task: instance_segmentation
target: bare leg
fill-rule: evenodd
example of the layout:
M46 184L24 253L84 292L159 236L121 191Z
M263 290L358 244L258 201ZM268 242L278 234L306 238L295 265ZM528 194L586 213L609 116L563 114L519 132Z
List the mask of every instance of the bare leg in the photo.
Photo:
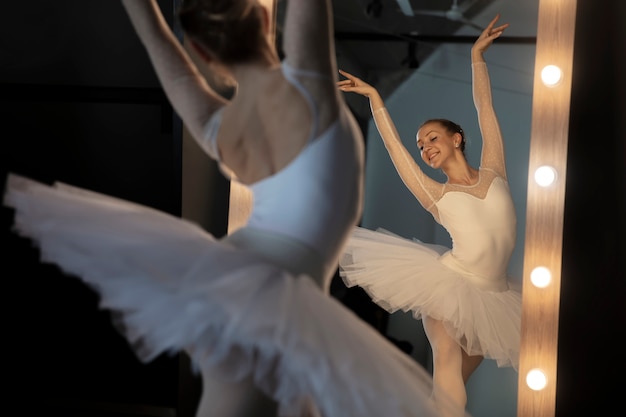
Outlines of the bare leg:
M425 331L431 345L433 353L433 377L434 387L433 396L438 407L444 416L449 417L463 416L467 400L467 396L463 376L463 351L459 344L452 338L448 334L442 322L428 317L423 317L423 323Z
M472 374L478 367L483 361L483 356L470 356L462 349L462 370L463 380L466 385L469 379Z
M258 390L254 385L251 379L247 379L237 383L227 383L216 377L210 369L202 369L202 394L196 415L196 417L247 417L251 416L260 417L277 417L277 404L271 399Z

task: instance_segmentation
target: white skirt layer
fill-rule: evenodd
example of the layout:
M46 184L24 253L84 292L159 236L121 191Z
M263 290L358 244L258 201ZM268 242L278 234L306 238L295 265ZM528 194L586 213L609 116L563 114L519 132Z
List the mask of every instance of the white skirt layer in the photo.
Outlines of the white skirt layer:
M443 321L448 332L464 349L469 355L480 355L496 361L498 366L511 366L518 370L521 316L521 292L519 287L498 292L481 289L463 275L440 262L440 256L449 251L446 247L403 238L383 229L373 230L356 227L347 244L340 262L340 274L347 286L360 286L369 294L373 301L391 313L398 311L411 311L416 320L426 316Z
M435 407L431 399L432 379L425 370L337 301L326 295L306 276L293 276L255 255L219 241L195 224L147 207L62 184L51 187L14 175L9 175L3 203L15 209L15 232L33 240L40 250L42 261L56 264L65 272L80 279L100 293L102 308L113 310L118 326L142 361L146 362L163 353L189 352L197 368L213 367L229 382L252 376L259 388L278 402L282 415L304 416L312 402L322 417L440 416L443 400Z

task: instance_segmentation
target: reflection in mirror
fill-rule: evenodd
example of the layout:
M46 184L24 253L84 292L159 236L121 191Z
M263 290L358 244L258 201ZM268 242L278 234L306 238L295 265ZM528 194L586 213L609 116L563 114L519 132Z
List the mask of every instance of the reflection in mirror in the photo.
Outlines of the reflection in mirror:
M471 20L484 27L497 12L501 14L500 23L510 24L503 38L495 41L485 55L491 79L494 104L505 143L506 161L510 187L517 214L517 241L508 269L512 281L521 284L523 271L526 199L535 53L535 44L508 42L506 38L535 37L537 26L538 0L520 2L493 1ZM385 104L406 147L428 175L443 182L445 176L422 163L414 136L420 123L428 118L448 118L459 124L465 130L467 141L466 155L471 166L479 166L481 138L472 97L470 58L471 42L437 44L418 42L418 48L432 48L432 53L398 85L388 86L396 81L393 76L381 72L364 74L347 59L342 59L342 48L338 48L340 67L374 85L384 96ZM366 120L367 153L365 205L361 226L370 229L384 228L407 238L416 238L424 242L451 246L450 235L420 205L402 182L393 166L370 115L368 101L361 96L345 95L348 102L362 120ZM498 368L494 361L485 360L468 381L468 412L477 417L516 416L517 410L518 373L511 368ZM396 312L389 316L386 332L391 338L411 345L411 355L426 367L432 369L431 352L420 321L415 320L410 313ZM478 36L477 31L470 27L462 27L456 34L465 38Z

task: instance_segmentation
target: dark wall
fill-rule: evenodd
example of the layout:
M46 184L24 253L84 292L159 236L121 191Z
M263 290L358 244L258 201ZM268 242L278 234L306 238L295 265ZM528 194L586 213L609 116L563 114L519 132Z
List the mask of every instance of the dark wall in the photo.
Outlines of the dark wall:
M4 191L4 181L9 171L48 183L59 181L129 200L177 215L182 213L181 201L185 201L187 213L206 209L208 204L195 196L182 199L182 125L165 98L144 49L133 30L120 2L108 0L33 0L8 2L0 9L6 20L0 27L0 119L3 131L0 158L0 191ZM13 212L0 206L0 233L3 245L3 269L5 302L3 356L7 361L4 394L15 409L30 413L90 416L171 415L185 417L194 415L200 387L197 377L191 375L186 356L161 357L146 366L137 360L124 339L113 329L108 312L99 310L97 295L73 277L65 275L54 266L39 263L39 251L28 242L10 232ZM226 232L228 189L225 179L220 180L212 193L204 187L211 179L192 185L186 177L186 185L194 190L201 189L204 197L219 202L210 219L203 218L202 224L218 238ZM167 20L172 24L174 7L181 0L159 0ZM352 298L343 300L362 315L375 307L368 298L366 308L349 303ZM186 160L186 173L196 168ZM191 173L206 172L204 166Z
M13 172L45 182L60 181L141 203L176 215L181 213L181 125L162 92L143 47L137 38L119 1L33 0L26 2L3 2L2 9L0 76L0 115L2 123L1 177L2 191L7 172ZM98 309L96 295L77 280L60 272L56 267L39 263L37 249L11 233L12 212L2 206L0 221L3 244L2 268L4 304L3 325L4 407L23 411L88 416L106 408L114 415L124 409L127 415L136 415L150 408L177 411L179 416L192 415L193 409L182 411L194 390L181 390L181 383L192 380L182 357L161 357L146 366L137 360L125 341L111 326L108 313ZM173 4L171 0L161 2L168 19L172 19Z
M623 406L625 364L623 336L626 325L626 147L626 67L624 55L626 51L626 10L623 0L579 0L577 7L569 146L567 165L567 183L565 204L563 262L559 333L556 413L558 417L617 415Z

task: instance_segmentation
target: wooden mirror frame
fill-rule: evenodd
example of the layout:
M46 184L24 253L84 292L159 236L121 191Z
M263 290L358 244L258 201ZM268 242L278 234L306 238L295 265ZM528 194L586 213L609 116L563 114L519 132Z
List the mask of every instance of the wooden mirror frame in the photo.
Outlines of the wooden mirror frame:
M540 0L534 76L531 137L530 142L523 277L523 289L520 360L518 386L518 417L551 417L555 415L556 401L558 329L560 298L563 228L568 135L576 10L576 0ZM537 184L533 176L537 168L548 165L556 170L556 180L551 186L543 187ZM556 65L562 70L562 80L552 87L544 84L541 77L542 71L546 65ZM534 286L530 279L532 271L539 266L547 268L551 273L551 282L544 288ZM528 372L534 369L542 370L546 378L545 388L538 390L530 389L526 381Z

